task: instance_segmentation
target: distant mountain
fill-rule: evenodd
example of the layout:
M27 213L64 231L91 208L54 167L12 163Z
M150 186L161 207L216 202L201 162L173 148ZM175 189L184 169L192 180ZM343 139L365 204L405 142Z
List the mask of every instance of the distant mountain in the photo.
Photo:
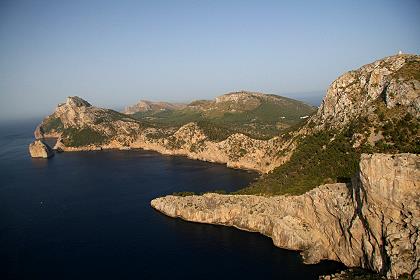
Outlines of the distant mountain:
M133 114L123 114L113 110L95 107L79 97L68 97L65 103L58 105L53 114L44 119L35 131L36 138L53 137L59 137L55 149L65 151L81 151L88 150L141 148L153 150L166 154L184 155L197 159L225 163L229 166L257 170L261 172L267 172L280 164L287 159L287 155L278 156L281 151L291 138L283 139L279 136L281 132L290 127L299 123L304 123L315 108L298 101L273 95L267 95L259 93L237 92L221 96L212 101L197 101L193 102L182 109L170 109L156 110L156 103L143 103L136 109L143 108Z
M241 193L302 193L324 182L346 181L354 174L361 153L378 152L394 153L403 152L420 153L419 123L420 107L420 57L416 55L398 55L385 58L344 74L331 84L319 109L293 99L272 95L242 91L225 94L211 101L207 100L195 101L182 108L166 108L144 103L143 109L133 114L123 114L112 110L95 107L78 97L70 97L39 125L35 132L36 138L59 137L56 148L66 151L117 148L121 149L140 148L155 150L167 154L183 155L196 159L225 163L229 166L270 172Z
M283 157L284 161L247 187L233 194L197 194L188 190L152 200L150 205L168 216L194 222L230 226L249 231L258 232L272 238L275 246L300 251L305 263L315 263L327 259L341 262L352 269L347 271L321 277L318 279L420 279L419 258L420 258L418 229L420 213L419 209L420 193L420 56L399 54L382 59L348 72L337 78L328 89L320 107L302 126L282 134L272 147L271 153L273 161ZM352 268L359 266L370 271L366 274Z
M124 110L123 113L128 114L133 114L141 112L141 113L148 112L158 112L168 110L178 110L182 109L186 107L186 104L180 103L158 102L149 101L145 100L141 100L136 104L131 106L127 106Z
M145 122L157 123L166 126L181 126L191 122L197 122L199 126L207 126L211 125L222 129L245 134L257 139L268 139L277 135L288 128L301 122L315 111L315 107L296 100L275 95L243 91L239 91L226 94L218 97L214 100L198 100L191 103L184 107L170 110L143 110L133 114L132 117Z
M262 193L280 194L289 193L301 194L318 185L331 182L348 182L357 169L361 153L420 153L420 56L402 54L388 57L363 66L356 70L347 72L335 80L328 89L321 105L317 111L297 133L291 146L293 151L285 152L291 154L290 160L275 169L248 188L240 192L249 194Z
M284 93L283 95L290 98L305 102L306 103L314 106L319 107L325 95L325 90L320 90L318 91L304 92Z

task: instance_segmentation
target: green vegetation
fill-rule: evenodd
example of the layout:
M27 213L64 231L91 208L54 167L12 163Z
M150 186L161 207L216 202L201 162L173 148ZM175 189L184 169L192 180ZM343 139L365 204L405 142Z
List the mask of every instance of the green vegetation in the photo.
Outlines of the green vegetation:
M420 119L407 112L403 107L396 107L388 110L382 102L378 102L375 107L376 107L375 113L376 119L372 121L376 124L376 131L382 133L383 139L379 140L372 149L372 152L381 152L396 153L400 152L409 153L420 153Z
M68 128L63 130L63 141L66 146L73 147L77 147L89 145L94 145L103 144L107 142L108 137L102 133L94 130L88 127L79 129L72 128Z
M345 270L345 274L340 274L340 279L347 280L381 280L386 278L377 273L363 269L359 268L350 268L352 269ZM401 277L403 278L398 278L401 279L411 279L409 278Z
M196 195L196 193L192 192L175 192L173 193L171 193L173 194L171 195L184 197L189 196Z
M53 131L60 132L64 129L63 123L62 123L61 119L56 117L50 116L43 122L43 128L44 132L48 133Z
M224 190L215 190L213 191L204 192L198 193L185 191L183 192L176 192L172 193L172 195L177 196L181 196L183 197L195 195L201 195L209 193L226 194L226 191Z
M382 105L377 104L376 114L362 117L352 122L346 129L339 131L332 130L320 132L298 139L297 146L290 160L270 173L262 177L248 187L236 192L242 194L268 194L272 195L287 194L301 194L321 184L339 182L348 182L357 170L361 153L420 153L420 120L405 112L403 108L387 109ZM372 133L384 136L375 142L368 141Z
M238 191L239 194L268 194L272 195L285 194L301 194L315 187L324 183L343 182L348 182L357 170L358 162L360 151L355 151L352 147L350 139L343 133L335 131L329 131L319 133L299 139L297 147L290 160L270 173L265 175L245 189Z
M312 114L315 108L298 101L286 98L276 96L277 100L267 100L263 98L252 97L250 101L242 103L228 102L215 103L211 101L205 101L201 100L193 102L186 108L179 110L171 110L140 112L133 114L132 117L143 122L149 126L159 128L177 127L178 128L190 122L196 122L203 130L210 139L216 141L221 141L235 133L242 133L254 139L268 139L278 135L291 127L302 122L301 116Z
M405 80L409 80L413 79L419 81L420 81L420 70L419 72L420 66L420 61L412 58L397 71L393 74L393 77L399 79L397 78L401 78Z
M220 124L216 124L209 121L198 121L197 124L203 131L208 138L213 141L222 141L224 140L234 133L234 131L230 128L228 126L224 126Z
M94 124L98 124L116 121L120 120L129 121L137 121L137 120L129 116L113 110L108 109L100 116L95 116Z
M185 140L181 139L177 139L176 137L171 136L167 138L167 144L168 148L173 149L179 149L186 143Z
M186 124L190 122L195 122L203 119L200 112L194 110L188 109L184 109L182 110L167 110L155 112L139 112L132 115L132 117L145 123L151 126L164 127L179 127Z
M420 139L419 135L420 125L420 120L413 117L409 114L406 114L405 117L400 119L396 118L391 119L385 122L381 127L383 132L384 138L376 145L377 149L395 153L401 151L401 152L420 153Z

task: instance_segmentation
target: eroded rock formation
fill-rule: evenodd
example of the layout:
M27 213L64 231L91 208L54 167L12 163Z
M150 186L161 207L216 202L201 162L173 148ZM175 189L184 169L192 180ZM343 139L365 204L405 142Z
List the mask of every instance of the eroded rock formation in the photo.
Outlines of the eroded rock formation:
M31 157L38 158L49 158L53 156L54 154L54 152L44 141L40 140L36 140L29 145L29 150Z
M35 129L35 138L52 137L58 138L56 148L65 151L79 151L109 149L127 149L138 148L154 150L164 154L183 155L193 159L224 163L231 167L252 169L266 174L290 159L300 140L306 136L332 129L343 130L349 127L350 123L362 119L366 119L369 127L355 126L358 130L352 130L355 150L367 143L373 147L378 143L385 147L399 151L392 138L386 135L384 127L398 128L402 126L399 121L408 113L412 119L417 120L420 116L420 79L418 75L420 68L420 57L416 55L395 55L366 65L357 70L348 72L334 81L329 88L321 106L304 126L280 135L274 135L271 139L261 140L234 131L227 132L228 136L216 137L195 121L181 126L165 127L151 121L135 119L130 115L125 115L115 111L95 107L79 97L70 97L62 104ZM286 108L300 112L312 112L313 108L288 98L249 92L233 92L219 97L214 101L198 101L191 103L187 107L204 115L222 115L253 110L264 104L269 104L267 114L273 114L272 108ZM158 108L167 108L164 103L148 104L142 102L136 110L151 110ZM264 125L249 120L249 129L264 131ZM414 124L410 129L410 139L414 138L416 128ZM283 103L284 107L272 107Z
M256 170L260 172L268 172L288 159L288 155L279 152L288 148L291 141L277 137L267 140L258 140L240 133L235 133L223 140L210 139L203 130L196 123L192 122L177 128L165 128L148 126L126 115L111 110L94 107L79 97L68 97L66 103L61 104L56 108L55 112L46 118L36 129L34 133L37 139L48 137L58 138L55 148L64 151L82 151L108 149L133 149L138 148L156 151L163 154L180 155L195 159L213 162L225 163L230 167Z
M363 66L356 70L347 72L338 78L331 84L323 101L318 111L312 118L312 122L322 129L329 127L341 128L345 126L353 119L362 115L368 114L376 109L375 102L379 100L384 101L387 108L390 109L399 106L404 106L406 111L417 117L420 117L420 82L419 78L420 64L420 56L416 55L394 55Z
M420 278L419 262L420 258L420 241L418 233L420 221L420 156L412 154L389 155L381 154L368 155L363 154L360 163L360 172L349 185L339 183L323 185L300 196L278 196L270 197L247 195L232 195L206 194L202 196L190 196L184 197L168 196L151 200L152 207L171 217L178 217L189 221L232 226L246 230L258 232L271 237L275 246L300 251L306 263L315 263L325 259L340 261L349 267L363 267L383 274L389 277L396 277L407 274L416 279Z

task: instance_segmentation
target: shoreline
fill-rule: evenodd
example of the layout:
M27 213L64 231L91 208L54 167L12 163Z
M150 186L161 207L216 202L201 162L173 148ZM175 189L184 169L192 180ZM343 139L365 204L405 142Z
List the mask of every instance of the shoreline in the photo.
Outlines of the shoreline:
M131 147L128 149L124 149L113 147L112 148L96 147L97 148L92 147L92 148L84 146L79 149L64 150L52 149L57 153L81 153L114 151L129 152L151 152L156 154L160 156L174 157L178 157L189 160L220 165L224 167L236 170L244 171L250 173L255 173L258 177L264 173L257 169L248 168L244 167L230 166L225 162L221 162L194 158L187 155L173 153L162 153L156 150L136 147ZM45 139L53 139L49 138L45 137Z
M358 267L373 271L389 278L397 278L405 274L411 275L416 280L420 275L417 265L418 253L416 249L420 241L416 239L417 224L420 213L417 204L419 200L420 172L416 167L420 162L420 154L375 154L371 155L363 154L360 163L360 172L353 180L351 185L340 183L323 185L299 196L285 196L229 195L209 193L203 195L179 196L168 195L150 200L151 207L167 216L192 222L234 227L240 230L259 233L272 239L274 246L300 252L304 263L313 264L325 260L339 261L347 267Z
M62 153L71 152L71 153L78 152L108 151L110 150L123 151L134 151L138 150L155 152L161 155L168 156L177 156L185 158L192 160L211 163L221 164L228 168L247 171L254 172L260 175L267 173L260 169L251 167L247 165L240 164L234 163L227 161L207 159L203 157L194 156L183 151L175 150L175 152L165 148L161 149L158 148L154 149L149 147L139 146L128 147L120 146L122 147L110 146L86 146L74 147L61 146L52 148L58 153ZM44 139L55 139L52 137L44 137Z

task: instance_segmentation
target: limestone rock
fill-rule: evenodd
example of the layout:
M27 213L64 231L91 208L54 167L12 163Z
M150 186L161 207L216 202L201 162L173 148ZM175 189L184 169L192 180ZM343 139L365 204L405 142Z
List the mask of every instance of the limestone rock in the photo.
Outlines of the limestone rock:
M375 108L374 102L378 100L384 101L388 109L392 108L396 106L405 106L407 111L418 117L420 116L420 82L414 73L420 73L420 56L416 55L394 55L363 66L355 71L350 71L337 78L330 86L317 113L311 118L313 123L321 128L330 127L341 128L348 124L351 120Z
M281 154L280 151L290 146L290 139L286 141L278 137L267 140L261 140L253 139L240 133L234 134L222 141L215 141L208 138L200 127L194 122L186 124L177 129L146 127L140 122L120 113L111 110L94 107L79 97L69 97L65 103L58 105L54 113L46 118L36 129L34 133L37 139L48 137L58 138L55 148L61 151L84 151L105 149L138 148L155 151L165 154L186 156L190 158L212 162L226 163L230 167L256 170L260 172L268 172L288 159L288 154ZM103 142L86 142L76 146L69 144L68 139L78 142L78 138L93 139L89 134L93 135L97 138L102 138ZM84 130L85 136L76 134Z
M29 150L31 157L38 158L49 158L53 156L54 154L54 152L44 141L40 140L36 140L29 145Z
M34 132L35 139L43 139L44 137L44 132L42 126L42 124L39 124L36 128Z
M35 131L35 138L55 137L60 139L59 148L63 151L81 151L103 149L139 148L156 151L165 154L186 156L193 159L223 163L230 167L256 170L263 173L268 173L290 159L300 140L308 135L329 129L344 128L352 121L360 118L375 109L375 103L379 100L389 109L403 107L401 111L411 113L415 118L420 116L420 83L418 76L420 69L420 55L397 55L380 60L344 74L332 83L322 104L315 115L309 118L307 124L296 130L265 140L255 139L240 133L234 133L224 140L216 140L208 135L195 123L188 123L180 127L164 127L153 124L153 118L143 122L112 110L95 107L79 97L69 97L65 103L59 105L52 115L48 116ZM204 115L219 115L227 112L232 113L245 112L256 108L266 102L270 104L282 104L284 108L312 112L313 108L300 102L283 97L253 92L239 91L223 95L212 101L196 101L186 106ZM378 121L365 131L355 131L353 147L356 149L366 142L372 146L384 139L380 128L389 120ZM135 110L150 110L167 107L166 103L152 103L144 101ZM259 124L250 122L250 129L263 129ZM383 144L392 145L392 141L388 143L385 139ZM367 130L371 131L370 135L364 135Z
M360 163L360 173L356 176L351 185L337 183L324 185L299 196L278 196L270 197L247 195L232 195L206 194L202 196L190 196L184 197L168 196L151 200L151 206L169 216L176 217L195 222L225 225L258 232L271 237L276 246L301 251L305 263L315 263L325 259L339 261L350 267L361 267L378 272L391 278L406 274L410 275L416 279L420 278L419 262L420 254L420 239L418 233L420 221L420 156L412 154L387 155L382 153L372 155L362 155Z

